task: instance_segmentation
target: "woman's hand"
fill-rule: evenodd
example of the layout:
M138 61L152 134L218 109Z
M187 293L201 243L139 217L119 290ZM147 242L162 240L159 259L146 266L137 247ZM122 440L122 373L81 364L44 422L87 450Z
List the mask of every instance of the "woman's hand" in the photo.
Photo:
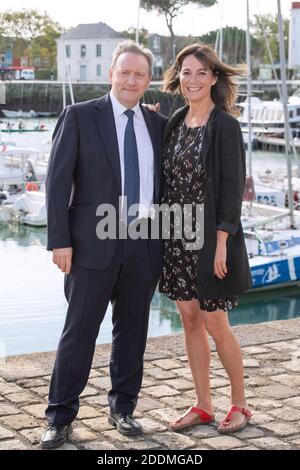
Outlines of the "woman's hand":
M156 103L155 105L153 104L149 104L143 103L142 105L147 108L151 111L155 112L159 112L160 110L160 103Z
M228 271L227 270L226 262L227 258L227 247L226 245L228 234L227 232L219 231L218 229L217 234L217 242L214 263L214 273L219 279L223 279L226 275Z

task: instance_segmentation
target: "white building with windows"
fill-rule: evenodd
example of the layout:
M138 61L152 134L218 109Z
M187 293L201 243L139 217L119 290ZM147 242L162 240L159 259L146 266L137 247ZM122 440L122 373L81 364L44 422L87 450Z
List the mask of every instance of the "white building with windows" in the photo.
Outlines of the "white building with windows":
M125 39L121 33L115 31L104 23L100 22L96 24L81 24L72 30L62 35L57 41L57 77L59 81L62 81L70 76L71 81L90 82L109 82L109 70L112 58L112 54L118 43Z

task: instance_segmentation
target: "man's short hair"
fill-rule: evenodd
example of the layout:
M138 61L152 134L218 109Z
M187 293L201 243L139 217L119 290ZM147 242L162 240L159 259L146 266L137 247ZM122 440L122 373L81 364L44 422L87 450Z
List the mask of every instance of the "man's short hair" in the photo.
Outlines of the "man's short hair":
M140 45L131 40L127 40L120 43L119 43L114 51L112 58L111 67L111 69L115 69L117 61L120 55L127 52L138 54L143 56L147 59L149 66L149 74L151 77L152 73L153 65L154 61L154 57L150 49L146 48L142 45Z

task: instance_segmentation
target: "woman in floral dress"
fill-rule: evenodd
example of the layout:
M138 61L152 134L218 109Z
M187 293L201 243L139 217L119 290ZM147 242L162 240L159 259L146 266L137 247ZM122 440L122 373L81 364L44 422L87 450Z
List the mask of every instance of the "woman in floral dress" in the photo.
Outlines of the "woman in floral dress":
M251 416L245 400L242 353L240 346L228 322L228 309L237 306L237 295L251 288L251 278L240 218L245 179L245 157L244 146L238 121L232 115L235 110L236 86L232 77L241 74L242 70L226 66L210 47L194 44L183 49L178 55L175 62L165 74L165 91L173 93L182 93L188 105L176 111L167 124L165 140L163 170L165 183L162 202L170 206L176 205L185 210L186 204L194 209L203 204L204 222L201 226L194 210L187 217L194 233L199 234L203 230L203 246L191 250L189 237L176 236L176 214L171 219L169 239L165 240L164 266L159 291L175 301L184 327L186 348L195 387L196 401L183 415L171 424L173 431L179 431L195 425L214 422L214 412L210 388L209 370L210 366L210 352L208 333L213 338L221 361L229 377L231 388L231 405L225 418L219 425L218 430L222 433L232 433L245 427Z

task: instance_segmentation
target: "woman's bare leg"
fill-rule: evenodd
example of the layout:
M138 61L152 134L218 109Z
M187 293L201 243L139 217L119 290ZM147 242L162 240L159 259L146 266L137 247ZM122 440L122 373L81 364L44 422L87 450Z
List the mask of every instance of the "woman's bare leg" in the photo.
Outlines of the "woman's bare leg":
M197 300L189 301L176 301L177 307L180 313L185 335L185 344L190 368L192 373L196 396L195 406L205 411L212 416L213 408L211 396L209 376L210 360L210 349L204 319ZM191 420L191 416L187 415L181 422L183 424L187 423ZM192 414L193 419L195 414Z
M219 357L229 377L231 388L231 401L234 405L247 408L244 387L244 374L242 352L238 341L229 323L227 311L219 310L215 312L202 312L204 318L207 331L212 337L215 343ZM235 425L243 422L245 417L243 414L238 412L233 414L232 425Z

